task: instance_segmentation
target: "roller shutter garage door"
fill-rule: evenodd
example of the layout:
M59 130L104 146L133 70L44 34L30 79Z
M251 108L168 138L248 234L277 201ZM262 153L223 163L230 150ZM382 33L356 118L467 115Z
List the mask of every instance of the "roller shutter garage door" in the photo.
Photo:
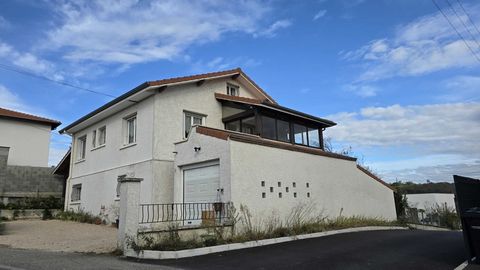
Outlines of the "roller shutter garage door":
M219 164L214 165L190 169L184 170L184 203L191 203L206 202L210 203L218 201L217 195L219 187L220 180L219 179Z

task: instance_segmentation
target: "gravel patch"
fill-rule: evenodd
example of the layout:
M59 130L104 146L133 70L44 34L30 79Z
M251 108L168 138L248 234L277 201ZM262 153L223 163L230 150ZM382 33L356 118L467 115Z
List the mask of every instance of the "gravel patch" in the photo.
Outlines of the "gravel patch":
M5 230L3 235L0 235L0 245L2 245L14 248L69 252L98 253L109 253L116 250L117 229L111 226L97 225L56 220L19 220L17 221L5 222Z

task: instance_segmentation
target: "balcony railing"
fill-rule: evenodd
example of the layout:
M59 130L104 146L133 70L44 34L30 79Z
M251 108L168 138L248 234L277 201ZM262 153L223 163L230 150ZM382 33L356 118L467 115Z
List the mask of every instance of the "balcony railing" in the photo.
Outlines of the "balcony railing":
M181 203L159 204L140 204L140 224L158 223L167 222L181 222L185 225L209 225L213 226L222 225L229 225L232 221L232 212L233 204L230 202L214 202L210 203Z

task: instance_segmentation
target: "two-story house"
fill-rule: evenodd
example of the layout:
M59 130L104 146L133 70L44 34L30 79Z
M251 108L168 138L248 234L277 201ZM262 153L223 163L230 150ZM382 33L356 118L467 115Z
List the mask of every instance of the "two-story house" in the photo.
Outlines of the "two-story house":
M314 202L329 215L347 214L372 216L395 219L393 191L377 177L357 166L353 158L323 151L323 131L327 128L334 126L334 122L281 106L240 69L146 82L81 118L59 132L72 135L73 143L70 176L67 182L66 209L82 209L96 214L107 211L114 206L119 197L117 180L119 176L143 178L141 185L141 203L175 203L228 202L247 205L256 213L275 210L286 214L296 202L309 201Z

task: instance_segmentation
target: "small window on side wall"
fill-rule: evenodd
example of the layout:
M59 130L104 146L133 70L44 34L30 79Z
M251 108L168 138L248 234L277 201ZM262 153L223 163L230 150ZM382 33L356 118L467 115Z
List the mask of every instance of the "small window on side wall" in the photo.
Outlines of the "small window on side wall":
M104 126L98 129L98 131L99 135L98 133L98 145L101 146L105 144L106 142L106 126Z
M204 119L205 116L199 114L188 112L184 112L184 138L188 138L188 136L190 132L192 127L196 125L203 125Z
M227 95L235 96L239 96L239 86L234 85L230 84L227 84Z
M81 184L77 184L72 186L71 200L72 202L76 201L80 201L81 199L81 190L82 186Z

